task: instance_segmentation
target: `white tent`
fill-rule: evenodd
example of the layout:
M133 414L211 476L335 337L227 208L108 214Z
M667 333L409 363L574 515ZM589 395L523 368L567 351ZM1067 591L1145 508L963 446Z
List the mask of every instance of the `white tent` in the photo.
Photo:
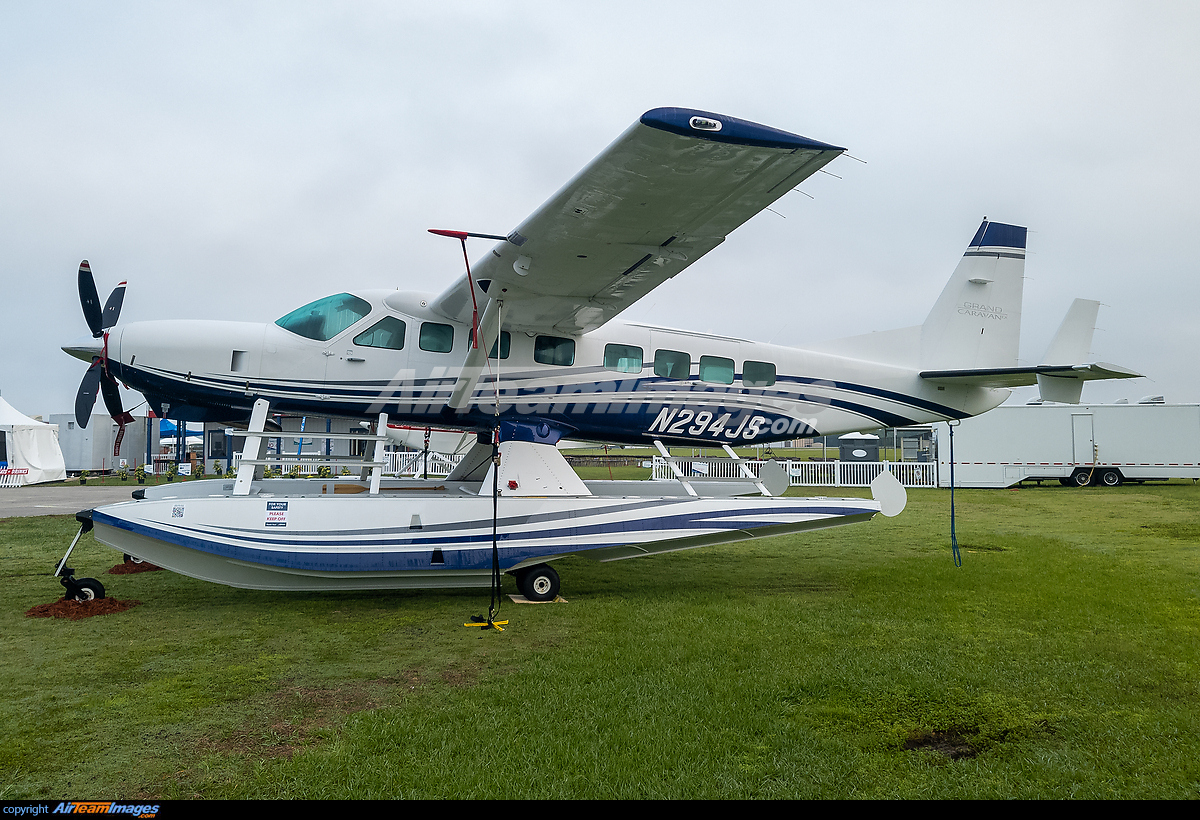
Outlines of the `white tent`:
M0 434L3 438L3 447L0 451L0 462L7 461L6 465L0 468L0 486L16 486L45 482L66 480L65 464L58 437L58 426L37 421L22 414L0 397Z

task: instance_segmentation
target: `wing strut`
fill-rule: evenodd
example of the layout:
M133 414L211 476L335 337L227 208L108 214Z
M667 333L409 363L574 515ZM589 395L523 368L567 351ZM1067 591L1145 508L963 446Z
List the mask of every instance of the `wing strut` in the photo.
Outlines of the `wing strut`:
M499 309L502 302L491 298L486 306L481 321L473 277L466 248L466 240L470 237L504 241L506 237L480 233L440 229L428 229L431 234L459 239L462 247L468 285L471 294L472 310L470 344L466 359L446 406L456 412L466 408L483 369L486 356L494 340L499 341Z

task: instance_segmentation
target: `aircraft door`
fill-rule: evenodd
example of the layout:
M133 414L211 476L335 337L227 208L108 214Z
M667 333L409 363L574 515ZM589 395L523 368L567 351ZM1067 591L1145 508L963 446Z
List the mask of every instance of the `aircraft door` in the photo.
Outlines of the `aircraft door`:
M348 403L363 404L364 400L373 400L384 394L390 399L403 391L403 382L411 380L407 351L409 323L397 316L389 315L356 326L328 343L322 352L325 362L325 386L331 397L343 399ZM372 403L371 413L379 411Z

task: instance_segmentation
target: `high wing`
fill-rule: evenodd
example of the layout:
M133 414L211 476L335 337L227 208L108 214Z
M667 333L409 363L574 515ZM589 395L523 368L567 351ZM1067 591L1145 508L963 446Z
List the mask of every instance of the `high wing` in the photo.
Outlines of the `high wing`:
M728 234L838 156L844 149L736 118L689 109L659 108L646 113L570 182L498 244L473 269L480 305L491 298L503 301L503 323L506 328L572 334L594 330L721 243ZM472 302L466 275L434 300L430 307L449 318L470 322Z

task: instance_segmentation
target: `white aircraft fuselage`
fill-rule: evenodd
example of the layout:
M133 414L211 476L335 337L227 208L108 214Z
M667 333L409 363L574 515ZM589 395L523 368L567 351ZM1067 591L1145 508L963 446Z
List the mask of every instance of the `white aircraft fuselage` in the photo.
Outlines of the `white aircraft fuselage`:
M172 418L229 422L247 419L255 399L266 398L275 412L371 419L382 411L400 423L484 430L494 426L497 378L501 420L549 426L571 438L645 444L654 439L683 443L744 445L887 426L900 426L973 416L1003 402L1009 390L932 384L920 377L918 368L884 364L833 354L613 320L597 330L572 337L507 331L506 358L490 358L466 409L450 413L446 406L470 342L471 327L435 314L427 307L434 295L393 291L359 291L352 295L370 305L368 313L327 340L308 338L275 324L188 320L135 321L110 332L109 369L120 381L144 394L157 414ZM363 344L362 333L387 317L404 322L404 339L400 350ZM562 365L536 362L537 351L543 360L557 353ZM423 351L422 330L435 325L441 337L427 331ZM87 354L86 344L72 349Z

